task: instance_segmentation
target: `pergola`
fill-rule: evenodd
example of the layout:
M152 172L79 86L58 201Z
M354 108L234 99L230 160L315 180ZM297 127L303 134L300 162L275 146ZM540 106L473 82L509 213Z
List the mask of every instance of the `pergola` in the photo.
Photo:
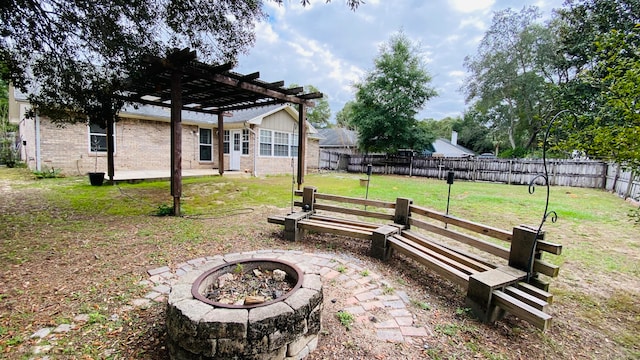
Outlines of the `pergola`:
M130 78L116 97L128 102L167 107L171 108L171 187L174 215L180 216L180 200L182 189L182 151L181 147L182 139L181 118L183 110L217 115L218 125L218 151L219 173L223 175L223 117L231 111L283 103L297 104L299 109L297 182L299 187L304 181L306 143L306 108L315 106L312 99L321 98L324 94L317 92L304 94L302 87L288 89L284 88L284 81L270 82L260 81L258 72L244 75L231 71L233 65L229 63L220 65L209 65L197 61L195 51L184 49L174 51L165 58L148 57L143 61L148 67L137 76ZM109 179L113 181L114 172L113 143L113 123L107 123L108 173Z

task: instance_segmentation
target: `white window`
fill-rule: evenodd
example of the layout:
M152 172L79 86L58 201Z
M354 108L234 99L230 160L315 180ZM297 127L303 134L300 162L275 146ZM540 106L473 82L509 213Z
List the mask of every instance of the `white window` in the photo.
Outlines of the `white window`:
M94 153L107 153L107 140L106 127L104 128L97 124L89 124L89 152ZM115 152L115 136L114 138L114 154ZM114 127L115 130L115 124Z
M260 130L260 155L263 156L272 156L272 132L269 130Z
M289 134L281 132L274 132L274 156L286 157L289 156Z
M249 130L247 129L243 129L242 134L242 155L248 155L249 153L249 140L250 142Z
M213 161L213 151L212 134L212 130L208 129L200 128L199 131L199 151L200 161Z
M297 157L298 145L298 135L296 134L267 130L260 130L260 155L263 156L288 157Z
M298 155L298 138L299 138L298 134L292 134L291 139L291 156L293 157L297 157Z
M223 153L225 154L229 154L230 152L230 134L229 130L224 130L223 135Z

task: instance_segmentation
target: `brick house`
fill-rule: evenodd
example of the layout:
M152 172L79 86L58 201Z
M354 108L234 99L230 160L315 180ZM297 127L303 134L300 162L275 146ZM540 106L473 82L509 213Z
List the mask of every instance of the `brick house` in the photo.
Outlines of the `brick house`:
M297 157L297 140L298 111L289 105L272 105L233 112L232 116L224 118L224 155L223 170L248 172L256 176L292 173L292 157ZM106 172L106 130L94 125L77 124L59 127L44 117L26 118L25 114L30 106L25 95L10 87L9 96L9 121L19 125L19 133L22 144L20 148L21 158L31 170L57 169L69 176L85 174L94 171L97 158L97 171ZM120 113L114 129L115 139L114 165L116 173L120 170L149 170L170 169L170 109L145 105L137 108L128 105ZM183 111L182 120L182 169L219 169L217 125L217 117L213 115ZM319 132L307 122L306 172L317 169L319 162Z

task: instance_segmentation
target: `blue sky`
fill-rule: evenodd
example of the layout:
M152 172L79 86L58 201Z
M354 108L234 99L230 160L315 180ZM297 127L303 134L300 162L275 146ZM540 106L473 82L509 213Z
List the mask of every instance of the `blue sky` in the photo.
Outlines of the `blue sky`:
M494 12L510 7L519 10L526 5L536 5L547 18L553 9L561 6L563 0L514 1L504 0L400 0L394 1L368 0L355 11L351 11L342 0L334 0L327 5L324 0L311 0L311 6L302 7L297 0L285 0L283 6L271 1L264 2L269 15L268 20L257 25L256 31L257 37L256 44L247 54L240 57L238 65L234 70L243 73L260 72L261 79L268 82L284 80L285 84L314 85L327 95L333 119L347 101L354 99L353 83L361 80L364 74L373 68L373 60L379 53L379 46L388 41L391 35L401 30L421 48L421 55L432 78L432 84L440 95L430 100L417 118L441 118L461 115L467 107L460 89L467 75L463 64L465 56L476 54L477 46L490 23Z

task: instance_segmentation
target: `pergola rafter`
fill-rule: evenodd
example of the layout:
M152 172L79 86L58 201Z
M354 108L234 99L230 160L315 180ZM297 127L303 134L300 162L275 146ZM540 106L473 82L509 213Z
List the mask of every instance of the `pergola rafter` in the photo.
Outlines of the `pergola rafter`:
M303 88L299 87L291 89L284 88L284 81L266 82L259 79L260 73L241 74L231 71L233 64L209 65L197 61L195 52L188 49L174 51L165 58L148 57L143 60L148 67L136 76L129 79L118 94L113 95L127 102L171 108L171 190L174 201L173 208L175 216L180 214L180 201L182 184L181 173L181 111L189 111L217 115L218 127L219 174L223 175L223 116L231 111L282 103L297 104L299 112L298 143L298 161L297 182L299 186L304 182L306 142L306 108L315 106L313 99L321 98L324 94L317 92L302 94ZM113 181L113 146L108 150L109 176Z

